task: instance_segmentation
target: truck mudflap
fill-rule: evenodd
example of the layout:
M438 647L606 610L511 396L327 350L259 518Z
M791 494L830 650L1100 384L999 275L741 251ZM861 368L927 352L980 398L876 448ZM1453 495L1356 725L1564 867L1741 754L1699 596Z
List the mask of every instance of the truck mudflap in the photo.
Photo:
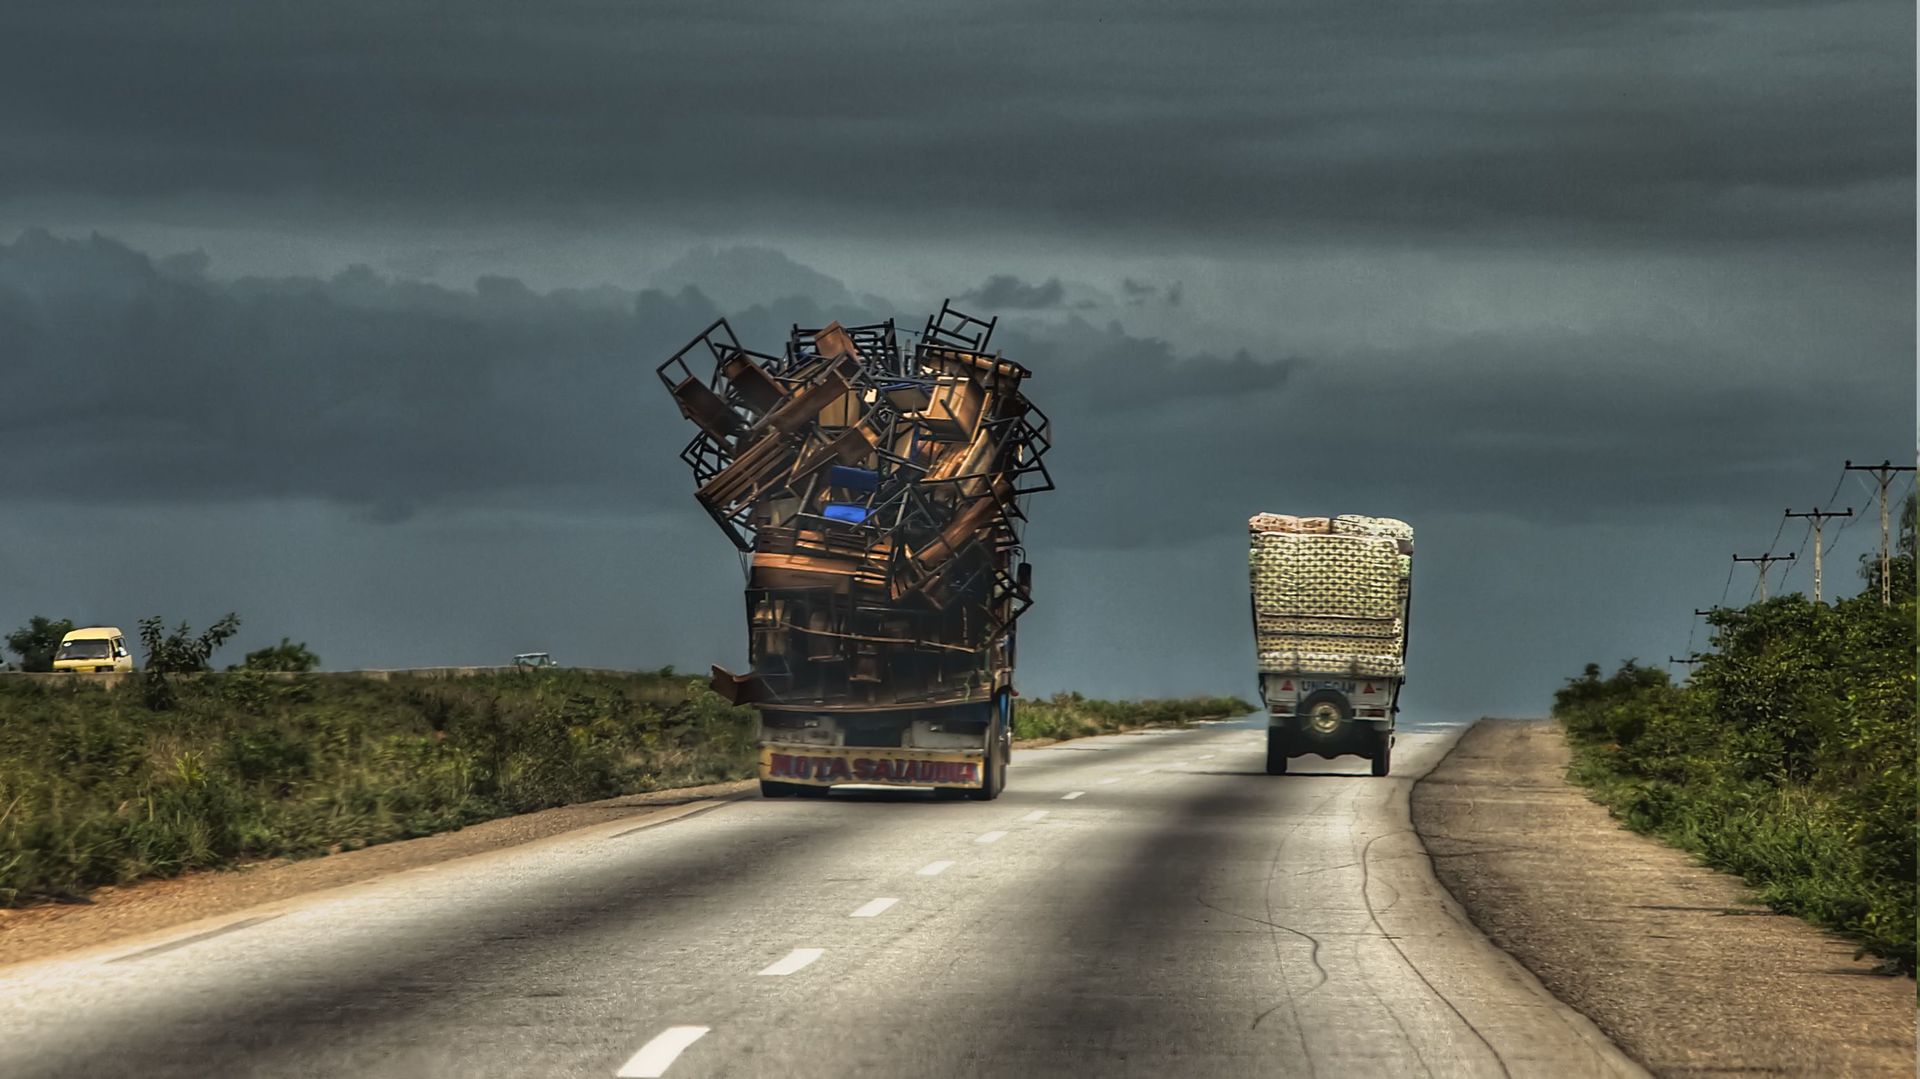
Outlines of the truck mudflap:
M984 750L932 750L896 748L768 745L760 748L759 778L782 783L825 787L842 784L860 784L977 789L983 784Z

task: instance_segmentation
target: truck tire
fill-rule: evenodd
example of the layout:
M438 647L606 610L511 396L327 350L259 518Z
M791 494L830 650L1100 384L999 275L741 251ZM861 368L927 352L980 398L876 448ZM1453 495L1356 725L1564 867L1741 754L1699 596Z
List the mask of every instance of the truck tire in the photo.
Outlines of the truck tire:
M1001 740L982 758L982 787L966 791L972 800L989 801L996 799L1005 789L1007 760L1010 756L1010 745Z
M1011 700L997 696L994 708L999 717L992 721L993 738L982 759L982 787L967 790L967 796L973 800L990 801L995 799L1005 790L1007 766L1010 762L1011 748Z
M1282 775L1286 773L1288 764L1287 744L1282 733L1270 727L1267 733L1267 748L1265 770L1267 775Z
M1375 745L1371 758L1371 774L1376 777L1384 777L1389 774L1391 765L1391 752L1393 737L1392 730L1376 732Z
M797 785L763 779L760 779L760 790L763 797L770 798L783 798L795 796Z

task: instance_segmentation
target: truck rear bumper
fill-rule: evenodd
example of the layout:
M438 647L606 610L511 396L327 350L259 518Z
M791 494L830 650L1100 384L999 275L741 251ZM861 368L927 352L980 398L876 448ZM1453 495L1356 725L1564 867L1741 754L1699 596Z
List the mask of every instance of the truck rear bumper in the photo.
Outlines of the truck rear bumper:
M1269 729L1273 736L1281 737L1287 745L1289 755L1313 754L1328 758L1345 755L1372 755L1380 732L1393 729L1392 721L1385 719L1353 719L1340 722L1331 731L1321 732L1297 716L1269 716Z
M763 742L760 747L759 778L788 784L829 787L840 784L856 784L977 789L983 785L985 749L941 750L825 746Z

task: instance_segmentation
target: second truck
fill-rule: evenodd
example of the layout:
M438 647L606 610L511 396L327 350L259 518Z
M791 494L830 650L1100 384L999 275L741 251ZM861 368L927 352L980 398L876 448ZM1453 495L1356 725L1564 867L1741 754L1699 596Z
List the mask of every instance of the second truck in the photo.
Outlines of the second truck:
M1261 696L1268 715L1266 772L1285 774L1292 758L1310 754L1328 758L1350 754L1369 758L1373 776L1389 774L1400 694L1405 678L1414 530L1401 520L1357 516L1309 517L1264 513L1249 520L1250 589Z
M715 666L711 685L726 699L758 710L760 786L766 797L819 796L843 784L924 787L978 799L993 799L1005 788L1014 714L1015 621L1031 602L1030 569L1019 541L1025 497L1053 486L1041 460L1048 446L1046 418L1023 395L1028 370L987 349L994 324L943 306L912 342L891 323L792 330L782 354L757 353L743 347L722 319L658 368L664 384L698 432L681 456L694 472L696 497L744 556L750 671L741 675Z

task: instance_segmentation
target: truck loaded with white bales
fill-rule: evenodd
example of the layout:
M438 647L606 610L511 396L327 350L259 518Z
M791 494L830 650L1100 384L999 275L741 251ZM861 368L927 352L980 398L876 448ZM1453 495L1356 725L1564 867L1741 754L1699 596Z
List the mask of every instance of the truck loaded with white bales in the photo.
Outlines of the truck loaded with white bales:
M1249 519L1249 552L1252 611L1261 695L1268 717L1266 773L1284 774L1292 757L1357 755L1369 758L1373 776L1388 775L1401 690L1405 679L1413 545L1413 528L1401 520L1360 516L1308 517L1263 513Z

